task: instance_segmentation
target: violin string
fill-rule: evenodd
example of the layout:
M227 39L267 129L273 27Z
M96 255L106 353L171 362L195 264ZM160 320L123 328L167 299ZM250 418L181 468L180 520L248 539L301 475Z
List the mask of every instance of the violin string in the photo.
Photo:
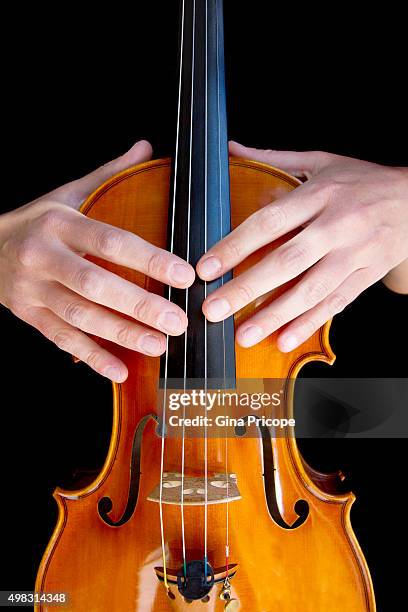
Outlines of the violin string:
M208 153L207 149L208 145L208 110L207 106L208 102L207 98L208 92L208 0L206 0L205 7L206 10L205 15L205 174L205 183L204 187L205 191L205 214L204 227L205 239L204 252L207 253L207 243L208 239L207 224L207 203L208 159L207 157ZM208 527L208 451L207 428L206 419L204 419L204 477L205 481L204 520L204 563L205 577L207 580L207 564L208 560L207 553ZM204 417L206 417L207 389L207 379L208 367L207 360L208 356L207 343L207 320L204 316L205 336L205 395L206 401L204 407ZM204 282L204 294L206 300L207 294L207 282Z
M191 81L190 127L189 160L189 180L188 203L187 234L187 248L186 259L189 263L190 253L190 230L191 208L192 169L193 122L194 92L195 56L195 0L193 1L193 21L192 44L192 58ZM181 510L182 539L183 569L184 575L186 578L186 545L185 530L184 507L184 489L185 467L185 420L186 408L183 403L182 451L181 478L181 502L180 506ZM188 336L186 330L184 334L184 371L183 390L186 391L187 383L187 344ZM186 291L185 312L188 313L188 306L189 290L187 287Z
M219 178L219 188L220 232L220 239L223 239L223 218L222 195L222 181L221 142L221 129L220 106L220 82L219 59L219 19L218 11L216 11L216 51L217 73L217 104L218 126L218 156ZM229 563L229 485L228 462L228 442L227 427L225 424L224 432L225 440L224 444L225 458L226 492L226 540L225 544L226 566L226 577L228 577ZM226 386L226 353L225 330L225 320L222 321L223 339L223 361L224 389ZM222 274L221 279L221 286L224 286L224 278Z
M166 555L165 539L164 534L163 505L162 496L163 486L165 443L165 434L167 391L168 365L169 337L167 334L166 341L165 368L164 377L163 402L162 411L162 426L160 474L159 510L160 516L160 522L161 542L163 569L163 580L166 589L169 593L170 589L167 578ZM184 27L184 16L185 0L182 1L181 42L179 82L177 119L174 177L172 212L171 241L170 248L170 252L173 253L174 247L175 210L177 182L178 164L179 132L180 122L181 98L182 69L183 65ZM168 300L171 301L171 286L168 287Z

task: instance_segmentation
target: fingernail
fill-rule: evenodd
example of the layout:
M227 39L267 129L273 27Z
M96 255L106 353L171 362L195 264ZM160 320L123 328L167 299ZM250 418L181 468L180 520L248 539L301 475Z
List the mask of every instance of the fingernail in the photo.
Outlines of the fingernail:
M142 338L141 343L142 351L151 355L159 355L162 351L162 346L160 340L155 336L148 334Z
M176 312L168 311L161 314L159 318L159 322L164 331L171 333L176 333L180 331L182 326L182 322L180 317Z
M110 366L105 369L103 373L106 377L115 382L123 382L126 378L126 376L124 372L119 368L114 366Z
M185 284L191 281L192 277L191 270L186 266L182 264L173 264L170 269L169 274L172 280L177 283L181 284Z
M279 339L279 344L283 352L288 352L292 350L298 346L299 342L298 338L294 335L289 333L290 334L282 335Z
M263 330L258 326L252 325L247 328L244 331L240 332L239 340L239 344L244 347L249 347L254 345L258 343L262 339L263 335Z
M231 309L229 302L226 299L222 298L220 299L214 299L209 302L206 307L207 315L212 319L220 319L224 317Z
M221 271L222 266L220 260L213 256L211 256L201 262L198 267L199 269L200 276L204 278L213 276L217 273Z

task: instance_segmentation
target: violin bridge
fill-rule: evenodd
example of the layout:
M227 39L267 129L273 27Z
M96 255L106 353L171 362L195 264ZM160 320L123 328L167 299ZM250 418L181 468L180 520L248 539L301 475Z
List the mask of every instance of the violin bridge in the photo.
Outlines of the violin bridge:
M206 493L205 480L204 476L195 477L185 476L183 480L180 473L172 472L167 472L163 474L162 503L167 504L180 505L183 498L183 505L204 505L207 500L207 504L227 503L241 499L237 484L237 479L235 474L224 474L217 473L207 478L207 496ZM160 502L160 482L147 497L148 501Z

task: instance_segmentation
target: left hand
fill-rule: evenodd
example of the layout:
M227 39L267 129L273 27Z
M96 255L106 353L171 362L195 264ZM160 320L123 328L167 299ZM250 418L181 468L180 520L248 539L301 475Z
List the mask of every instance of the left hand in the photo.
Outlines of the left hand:
M293 175L307 177L307 181L294 191L254 213L201 258L197 266L198 275L204 280L213 280L230 270L252 253L290 231L302 227L300 232L252 267L209 295L203 305L203 311L208 321L221 321L265 293L305 273L298 283L244 322L237 330L236 339L241 346L248 347L256 344L285 325L278 337L278 347L284 352L291 351L306 340L323 324L350 303L363 291L408 258L408 169L394 168L323 152L264 151L245 147L232 142L229 149L232 155L260 161L280 168Z

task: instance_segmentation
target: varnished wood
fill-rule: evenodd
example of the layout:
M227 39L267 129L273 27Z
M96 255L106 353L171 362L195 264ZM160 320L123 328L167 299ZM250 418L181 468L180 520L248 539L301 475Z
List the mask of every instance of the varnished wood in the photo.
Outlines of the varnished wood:
M209 602L186 604L173 587L176 599L169 599L162 584L158 581L154 568L162 565L160 541L159 505L146 499L160 480L160 440L155 433L156 422L150 418L144 430L138 503L130 521L117 529L103 522L97 511L98 500L107 495L113 500L112 518L118 519L126 506L133 435L140 420L156 406L159 360L111 345L111 349L127 363L130 378L124 383L114 385L113 427L110 447L103 469L91 485L75 491L57 489L54 494L59 510L58 523L43 558L36 583L36 591L68 592L70 599L66 611L115 612L186 610L224 610L224 603L218 598L219 586L213 588ZM306 499L310 508L309 516L301 526L292 530L283 529L272 520L265 499L260 441L254 438L229 439L229 471L237 475L241 499L230 504L230 562L238 564L239 570L232 580L232 597L239 600L242 610L256 612L374 612L375 604L369 571L350 524L350 509L355 497L351 494L333 494L317 486L318 478L302 460L294 438L289 436L271 441L279 495L278 503L283 519L291 525L297 517L294 506L298 499ZM110 180L89 197L82 210L86 215L132 231L158 246L166 246L166 225L170 176L170 160L157 160L125 171ZM332 363L334 358L328 342L328 323L306 342L288 355L277 350L276 333L248 350L236 346L237 378L288 378L286 389L287 411L291 412L294 379L303 364L315 360ZM232 160L230 164L232 223L235 227L257 209L296 187L297 180L280 171L256 162ZM225 503L208 506L208 556L213 567L225 566ZM167 504L163 508L168 567L179 568L181 564L180 506ZM186 542L189 558L202 558L204 516L203 507L185 507ZM185 440L185 471L189 476L199 476L203 465L203 440ZM162 292L160 284L133 270L98 261L103 266L151 291ZM208 439L208 468L210 473L224 473L224 440ZM168 439L166 443L165 472L180 472L181 439ZM254 310L283 291L282 287L235 315L236 324L248 317ZM233 271L237 275L268 249L262 249ZM47 606L38 605L37 610L48 610Z

